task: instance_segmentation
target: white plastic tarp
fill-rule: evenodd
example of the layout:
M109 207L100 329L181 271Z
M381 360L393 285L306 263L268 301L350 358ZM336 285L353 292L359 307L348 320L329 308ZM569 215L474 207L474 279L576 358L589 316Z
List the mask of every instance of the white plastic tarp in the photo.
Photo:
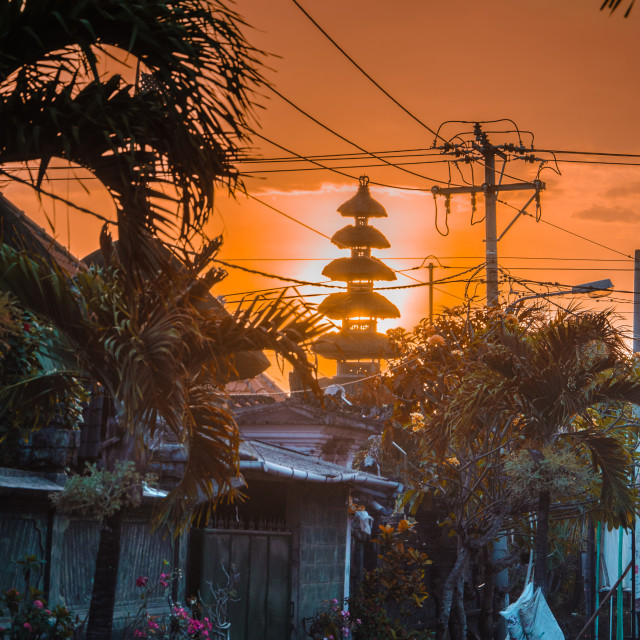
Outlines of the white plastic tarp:
M631 533L622 529L614 529L610 532L603 525L602 532L600 572L600 589L610 589L615 583L620 575L619 568L619 551L620 537L622 534L622 571L624 571L631 560ZM631 572L628 572L622 582L623 589L631 589Z
M564 636L545 600L541 589L537 589L534 594L533 583L528 583L519 599L499 613L505 618L509 637L513 640L564 640Z

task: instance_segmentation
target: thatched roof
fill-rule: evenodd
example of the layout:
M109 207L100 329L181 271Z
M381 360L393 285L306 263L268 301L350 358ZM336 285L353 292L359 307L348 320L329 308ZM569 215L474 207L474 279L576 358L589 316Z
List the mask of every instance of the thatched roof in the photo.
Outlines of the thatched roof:
M334 293L328 296L318 307L318 311L330 318L338 319L358 317L377 318L381 319L401 317L397 307L381 294L371 291L369 292L358 292Z
M344 217L364 217L368 218L377 217L387 217L387 213L385 209L381 204L371 197L367 183L365 183L361 180L360 186L355 196L338 207L337 211Z
M315 352L324 357L336 360L352 360L384 358L392 354L388 338L382 334L374 332L348 332L340 331L323 335L313 343L312 348Z
M332 243L342 248L363 247L382 249L389 248L390 244L384 235L376 228L368 225L360 226L348 225L336 232L331 239Z
M37 255L43 258L50 264L54 264L68 274L73 274L83 267L80 262L70 252L6 198L0 194L0 242L18 250L23 250L31 254Z
M396 276L393 271L378 259L371 257L362 256L360 257L348 257L336 259L331 262L323 269L322 274L332 280L349 282L358 280L373 281L377 281L381 280L390 281L396 280Z

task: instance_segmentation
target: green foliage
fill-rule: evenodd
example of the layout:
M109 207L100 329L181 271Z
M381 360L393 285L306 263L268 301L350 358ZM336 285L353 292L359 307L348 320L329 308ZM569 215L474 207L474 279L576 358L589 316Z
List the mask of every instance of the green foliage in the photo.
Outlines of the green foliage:
M22 567L25 580L25 586L22 592L16 588L12 588L4 592L0 598L0 617L8 616L10 625L6 628L0 627L0 640L63 640L73 637L76 629L70 612L63 606L47 607L47 603L38 589L31 586L30 582L33 572L39 570L42 563L33 556L27 556L18 562Z
M50 352L50 347L55 338L53 329L37 320L34 315L20 308L9 294L0 292L0 460L6 463L15 457L15 451L19 442L28 440L30 433L52 423L60 428L71 429L77 428L82 419L82 406L88 396L76 377L58 370Z
M135 465L132 461L116 462L114 471L98 469L96 465L87 463L84 475L73 475L67 481L63 491L51 494L50 499L60 512L71 515L80 515L101 521L112 516L123 508L140 506L142 497L143 483L154 484L155 478L151 475L143 476L135 470Z
M599 476L584 458L579 457L573 450L567 449L554 450L550 447L543 447L540 452L541 456L533 456L529 450L520 451L505 463L504 468L510 494L517 500L524 500L534 504L541 491L549 491L553 501L564 502L581 499L590 494L599 483Z
M407 618L421 608L428 595L424 582L426 568L432 563L425 554L412 546L411 541L414 525L403 519L394 527L390 525L380 525L380 535L375 541L379 548L379 563L378 567L366 573L360 585L349 601L351 618L358 622L353 631L355 640L385 640L389 639L408 640L421 640L429 637L427 633L410 629Z

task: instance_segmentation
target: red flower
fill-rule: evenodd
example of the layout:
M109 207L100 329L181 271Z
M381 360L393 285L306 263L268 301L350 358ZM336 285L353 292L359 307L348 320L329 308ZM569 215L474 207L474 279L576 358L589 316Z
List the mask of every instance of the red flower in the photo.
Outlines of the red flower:
M148 581L148 577L145 577L141 576L136 579L136 586L142 588L146 586Z

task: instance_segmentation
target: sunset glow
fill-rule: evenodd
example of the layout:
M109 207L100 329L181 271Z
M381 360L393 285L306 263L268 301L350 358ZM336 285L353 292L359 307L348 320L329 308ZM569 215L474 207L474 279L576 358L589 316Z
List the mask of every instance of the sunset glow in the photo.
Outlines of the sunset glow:
M241 267L307 282L322 282L321 270L332 259L346 255L327 239L345 223L335 209L356 192L358 175L369 175L372 194L390 215L376 224L392 244L390 249L373 253L398 272L397 287L428 281L427 263L435 264L434 279L464 280L484 262L484 224L471 224L471 197L452 196L447 236L436 231L434 201L429 188L449 179L449 168L439 150L431 150L435 137L392 102L343 56L291 0L241 0L235 8L248 22L247 36L256 47L267 52L265 77L285 98L335 132L370 152L399 151L388 160L428 177L420 178L370 158L308 118L270 90L257 97L256 130L279 148L255 136L248 156L269 159L287 157L284 148L302 156L356 153L360 158L324 162L354 176L350 179L304 162L241 163L247 192L303 225L238 192L234 200L221 193L208 231L226 238L220 258ZM493 144L518 143L511 120L522 130L524 144L542 150L640 154L639 16L598 12L599 3L580 0L529 2L459 0L455 2L404 1L394 6L380 0L329 1L300 4L385 90L432 130L449 120L475 121L509 119L484 126ZM512 284L512 298L557 287L543 283L575 284L610 277L617 289L612 297L588 304L615 307L630 326L634 251L640 244L636 231L640 215L640 158L568 154L537 153L534 163L508 162L504 181L541 179L547 184L541 198L540 220L522 215L498 244L499 264L513 278L533 282ZM56 238L81 257L96 248L101 222L44 199L42 204L21 186L2 182L3 193L47 229L54 223ZM213 292L232 302L293 283L230 268L228 278ZM427 286L383 291L402 311L401 319L381 322L381 330L400 325L409 328L428 313ZM89 180L49 182L52 190L108 217L114 213L106 192ZM531 194L516 191L498 196L512 206L498 205L499 236ZM452 282L435 288L435 309L458 304L465 295L465 282ZM451 167L451 184L483 183L483 167ZM287 291L315 304L335 289L300 285ZM441 129L443 138L470 133L473 124L451 123ZM479 283L466 290L482 305L485 285ZM445 233L444 200L438 200L438 227ZM481 221L484 203L480 195L474 221ZM509 284L501 284L501 295L508 296ZM412 158L399 150L418 150Z

